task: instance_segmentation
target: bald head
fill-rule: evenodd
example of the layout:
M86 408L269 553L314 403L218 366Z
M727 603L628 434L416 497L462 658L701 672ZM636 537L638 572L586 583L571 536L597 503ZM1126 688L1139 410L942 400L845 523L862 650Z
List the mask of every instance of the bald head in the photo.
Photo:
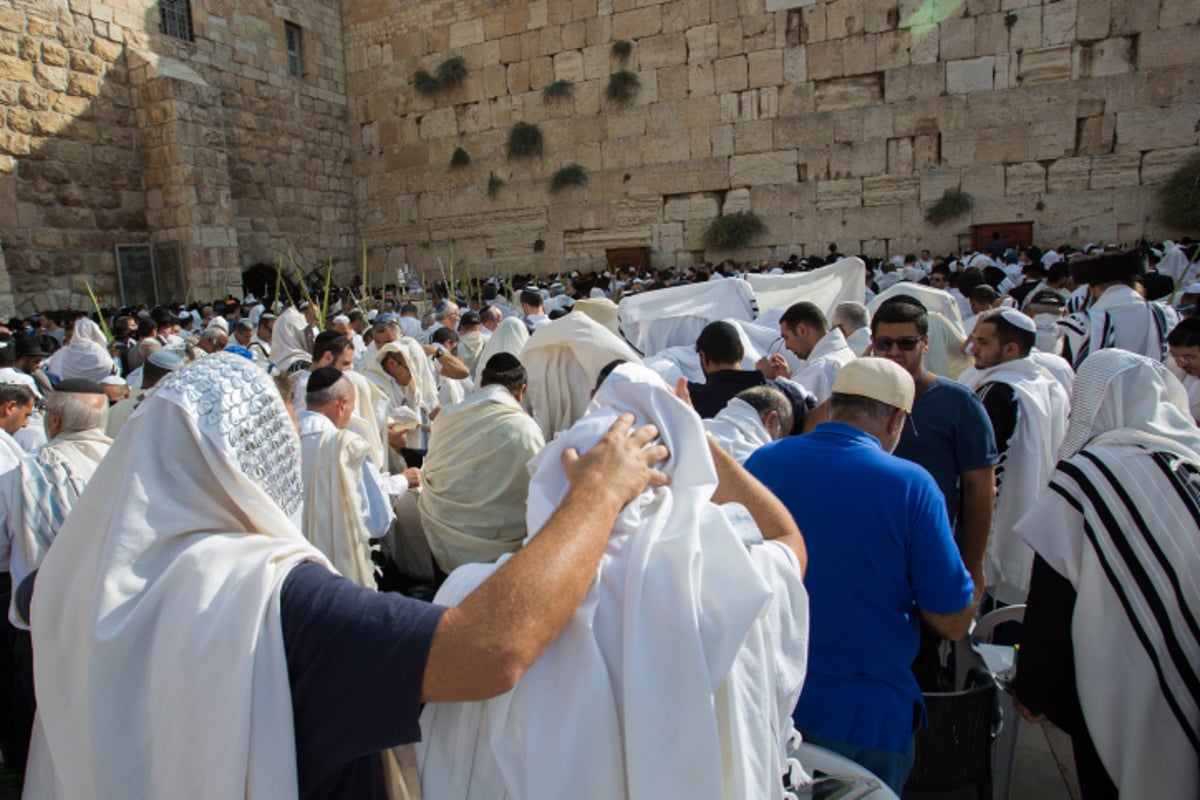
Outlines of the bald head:
M96 429L103 431L107 422L109 405L107 396L102 389L98 392L88 391L70 391L56 390L51 392L45 401L45 427L48 440L52 440L63 433L78 432Z

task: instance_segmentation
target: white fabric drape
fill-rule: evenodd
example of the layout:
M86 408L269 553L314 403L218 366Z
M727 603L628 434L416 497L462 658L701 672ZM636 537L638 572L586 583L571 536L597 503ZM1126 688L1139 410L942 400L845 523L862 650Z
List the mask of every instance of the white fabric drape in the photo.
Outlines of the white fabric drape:
M295 307L290 307L279 316L274 325L270 350L271 362L283 373L289 372L296 363L312 362L311 346L307 338L307 323L303 315Z
M45 370L60 379L77 378L97 382L108 376L116 374L117 368L109 353L107 340L97 324L88 318L81 318L75 323L70 344L56 351L47 362Z
M712 321L732 319L752 321L756 315L754 296L749 284L741 280L727 280L677 286L622 297L619 306L619 324L624 337L643 355L652 355L668 347L693 344L705 325Z
M749 274L745 276L755 295L760 314L772 309L783 311L795 303L803 301L811 302L818 306L828 318L838 303L846 301L862 302L865 294L865 266L863 261L854 257L849 257L809 272L775 275Z
M524 323L520 318L510 317L503 320L489 338L480 355L473 374L474 384L478 386L481 382L482 373L488 361L495 355L501 352L508 353L521 360L526 343L531 339Z
M709 502L717 479L699 418L650 371L637 365L622 365L604 382L588 415L546 447L534 462L527 519L529 531L540 531L569 489L560 458L568 445L586 452L608 429L621 411L633 411L641 424L655 422L672 456L661 466L672 478L671 486L648 489L620 513L594 584L564 631L511 692L483 703L428 704L422 717L423 742L418 748L424 796L467 799L517 797L527 800L647 800L668 797L779 798L790 715L802 683L807 639L807 600L793 554L779 543L765 543L748 552L723 510ZM453 572L436 600L456 604L500 564L466 566ZM572 758L550 758L551 753L583 754Z
M483 386L461 405L445 408L432 425L429 451L422 468L422 490L418 500L423 528L431 551L443 570L449 572L465 563L486 563L519 548L526 537L525 512L529 481L527 463L545 444L541 429L503 386Z
M770 434L763 425L758 411L747 403L735 397L713 418L702 420L705 431L716 440L718 444L740 464L744 463L755 450L771 441Z
M578 301L572 308L572 313L581 313L591 318L616 335L620 335L620 330L618 318L618 306L611 300L605 297L594 297Z
M237 355L218 353L173 372L140 407L75 506L43 562L31 611L39 705L24 798L76 800L136 796L232 800L295 799L297 783L290 690L279 616L279 590L290 567L305 559L328 563L303 537L291 517L299 508L301 486L296 432L281 400L257 366ZM181 454L191 454L185 471Z
M868 304L868 309L873 317L881 305L891 298L902 295L914 297L924 305L928 312L940 314L954 326L961 337L970 331L965 330L962 316L959 304L949 292L920 284L905 282L900 282L875 296Z
M379 470L386 471L388 462L387 455L387 444L383 436L383 429L386 423L386 418L380 420L379 408L387 402L381 389L362 373L351 370L343 373L344 377L353 384L355 392L355 404L352 417L346 427L361 437L369 449L369 458Z
M574 424L586 411L596 379L603 367L617 359L640 364L641 358L627 343L587 316L571 313L542 327L526 344L521 358L528 374L527 402L534 420L539 424L547 439Z

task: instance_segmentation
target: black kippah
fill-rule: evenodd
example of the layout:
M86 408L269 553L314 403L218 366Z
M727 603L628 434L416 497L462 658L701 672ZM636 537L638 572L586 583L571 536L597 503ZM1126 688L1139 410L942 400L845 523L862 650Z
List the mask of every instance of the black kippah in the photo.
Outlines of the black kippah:
M325 390L341 379L343 375L342 371L334 367L321 367L312 372L307 383L306 394L313 394Z
M102 385L95 382L76 378L61 380L54 388L55 391L62 392L80 394L106 394Z
M510 353L506 352L499 352L492 356L485 365L485 369L490 372L502 373L521 368L523 366L518 358Z

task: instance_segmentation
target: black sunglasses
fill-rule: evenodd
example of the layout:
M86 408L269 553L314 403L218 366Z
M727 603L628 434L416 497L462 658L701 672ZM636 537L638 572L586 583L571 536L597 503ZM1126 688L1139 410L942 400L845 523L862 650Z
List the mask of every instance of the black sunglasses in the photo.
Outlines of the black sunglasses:
M872 339L873 348L877 352L887 352L891 350L893 346L897 346L901 351L910 352L916 349L923 337L914 336L898 338L882 337Z

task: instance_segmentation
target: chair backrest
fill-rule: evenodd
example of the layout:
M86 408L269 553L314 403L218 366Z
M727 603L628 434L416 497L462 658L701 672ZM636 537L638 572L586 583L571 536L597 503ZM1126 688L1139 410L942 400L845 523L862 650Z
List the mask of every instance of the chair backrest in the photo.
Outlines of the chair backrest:
M994 610L986 614L976 621L971 635L982 642L991 643L994 631L1000 625L1011 622L1022 623L1026 605L1013 605Z
M974 785L981 787L985 796L991 780L991 752L999 718L997 703L997 687L990 675L981 670L973 669L968 677L968 689L952 693L928 693L924 695L928 714L929 726L917 732L915 761L905 789L927 791L956 789Z

